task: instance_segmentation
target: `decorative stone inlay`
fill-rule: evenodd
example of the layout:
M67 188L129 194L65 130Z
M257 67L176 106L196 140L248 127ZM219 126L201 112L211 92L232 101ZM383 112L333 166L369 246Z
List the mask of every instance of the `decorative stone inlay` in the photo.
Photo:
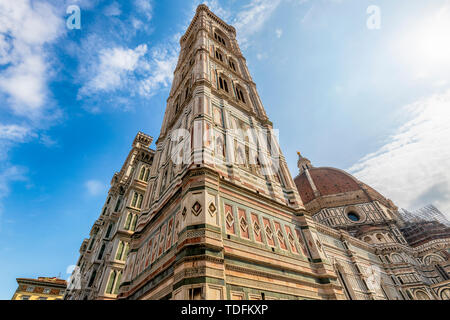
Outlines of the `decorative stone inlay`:
M201 213L202 209L201 204L197 201L196 201L192 208L192 210L191 210L194 215L197 216Z
M253 226L254 231L259 237L261 230L261 229L258 222L256 221L254 221Z
M234 222L234 218L231 212L229 210L226 215L226 222L229 227L233 227L232 226Z
M283 234L281 230L278 230L277 232L277 236L280 242L284 242L284 238Z
M187 210L186 207L184 207L182 213L183 219L187 218L186 217Z
M289 243L293 246L295 245L295 240L292 234L293 233L289 233L288 238Z
M241 228L245 233L248 229L248 224L245 218L243 217L241 217L240 222L240 226Z
M273 238L273 232L269 225L267 225L265 229L266 234L268 238L272 240Z
M217 209L213 202L211 202L208 208L209 212L211 216L214 216L217 210Z

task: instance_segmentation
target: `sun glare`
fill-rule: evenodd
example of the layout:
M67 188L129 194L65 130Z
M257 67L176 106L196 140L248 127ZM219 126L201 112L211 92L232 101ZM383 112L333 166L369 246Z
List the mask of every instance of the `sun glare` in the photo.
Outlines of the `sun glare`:
M428 15L421 20L414 23L410 23L407 29L399 37L396 42L396 47L401 53L401 58L403 62L407 63L411 71L415 73L417 77L425 76L429 76L433 74L439 73L450 68L450 6L445 6L432 15Z

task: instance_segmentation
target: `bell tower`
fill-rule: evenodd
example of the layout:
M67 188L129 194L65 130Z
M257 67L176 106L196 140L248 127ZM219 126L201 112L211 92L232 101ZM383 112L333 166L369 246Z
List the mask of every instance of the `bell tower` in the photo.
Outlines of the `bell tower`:
M156 152L150 175L143 209L132 242L120 290L122 298L141 299L247 299L264 297L269 291L283 298L337 298L335 277L320 248L316 248L318 237L305 210L278 143L277 132L268 118L236 39L236 30L211 12L206 5L199 5L190 25L180 41L180 53L159 137L156 143ZM291 270L297 279L292 282L288 277L279 277L286 270ZM311 289L305 289L305 282L311 281ZM256 265L261 270L255 273Z

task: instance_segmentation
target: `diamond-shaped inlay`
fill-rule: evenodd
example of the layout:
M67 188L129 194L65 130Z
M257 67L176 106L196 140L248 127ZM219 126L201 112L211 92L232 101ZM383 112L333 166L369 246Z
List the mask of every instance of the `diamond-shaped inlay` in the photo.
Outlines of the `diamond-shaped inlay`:
M294 246L295 240L291 233L289 233L288 238L289 241L292 246Z
M240 222L240 226L241 228L245 233L248 229L248 224L245 218L243 217L241 217Z
M209 212L212 215L210 216L214 216L214 213L215 215L217 209L213 202L211 202L208 208Z
M234 222L234 218L231 212L229 210L226 215L226 222L229 227L233 227L232 226Z
M183 219L187 218L186 217L187 210L186 207L184 207L182 213Z
M272 229L271 229L269 225L267 225L265 229L266 234L269 239L272 239L273 235Z
M282 233L281 230L278 230L277 232L277 236L280 242L284 242L284 238Z
M253 225L254 232L259 236L259 235L261 231L261 229L258 222L256 220Z
M201 204L197 201L196 201L192 208L192 213L196 216L197 216L201 213L202 209Z

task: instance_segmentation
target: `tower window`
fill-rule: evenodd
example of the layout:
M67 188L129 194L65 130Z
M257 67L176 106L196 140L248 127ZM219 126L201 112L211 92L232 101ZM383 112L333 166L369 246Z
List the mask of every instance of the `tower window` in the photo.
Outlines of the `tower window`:
M236 71L236 67L233 60L231 59L229 59L229 65L232 70Z
M349 212L347 215L350 220L356 222L358 222L360 219L359 215L354 212Z
M239 87L237 87L236 90L237 99L245 104L246 103L244 95L242 89Z
M217 59L221 61L222 63L223 61L223 56L221 52L217 50L216 50L215 54L216 58Z
M226 80L220 76L219 77L219 88L227 92L227 93L229 92L228 88L228 84Z
M226 46L226 44L224 38L219 35L216 33L214 33L214 36L215 40L219 42L225 46Z

